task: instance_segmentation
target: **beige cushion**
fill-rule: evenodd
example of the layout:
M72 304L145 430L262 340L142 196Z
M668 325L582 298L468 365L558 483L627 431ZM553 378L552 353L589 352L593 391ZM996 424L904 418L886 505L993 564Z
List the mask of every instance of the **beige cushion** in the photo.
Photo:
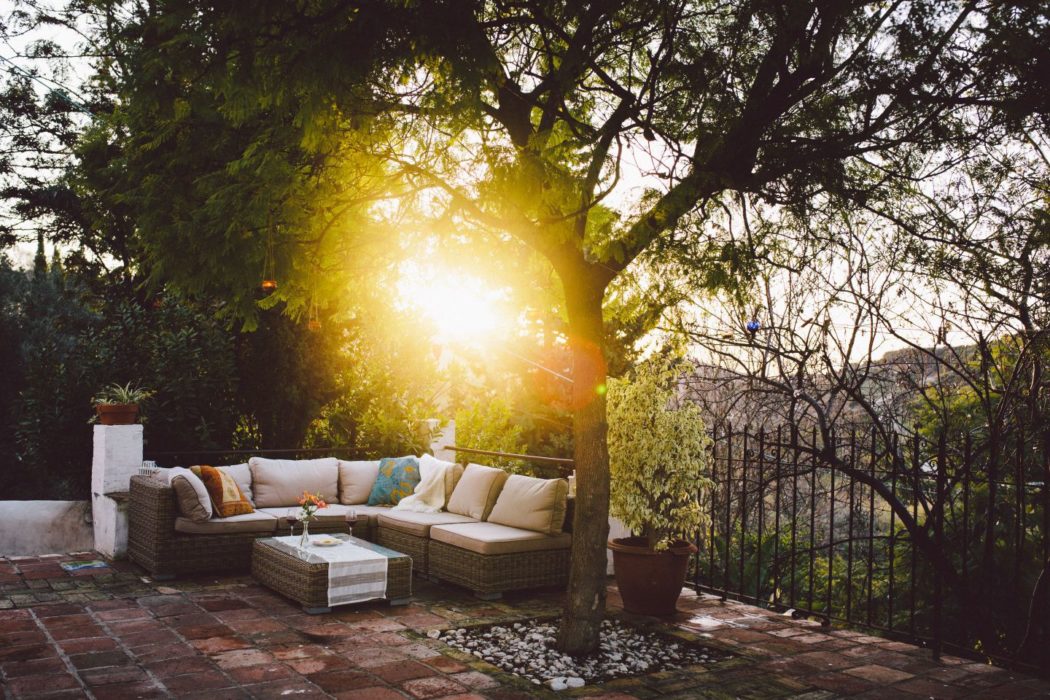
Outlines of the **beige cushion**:
M252 489L252 482L251 471L247 462L235 465L218 466L217 469L232 476L236 484L248 501L254 505L254 497Z
M378 515L391 512L392 506L379 506L355 505L354 508L358 518L367 518L370 527L376 527L378 524Z
M180 515L193 521L200 522L209 520L214 515L210 497L205 486L199 477L186 468L176 467L167 471L168 483L175 492L177 504Z
M201 522L194 521L184 517L177 517L175 523L175 530L182 533L195 534L272 533L276 531L278 521L274 516L258 511L222 518L214 518Z
M508 476L506 472L500 469L479 465L471 463L467 466L448 501L447 511L479 520L485 520L491 511Z
M452 463L450 467L445 472L445 499L444 506L446 510L452 495L464 472L464 466L457 463Z
M555 535L562 531L566 509L568 490L568 482L563 479L542 479L519 475L510 475L503 487L496 503L487 519L490 522L534 531L551 535Z
M378 526L391 529L420 537L428 537L432 526L438 525L477 522L466 516L446 512L428 513L395 510L391 512L378 514Z
M252 486L256 506L262 508L289 506L296 506L304 490L319 495L327 502L338 503L338 479L339 473L338 460L331 458L304 460L278 460L253 457L249 461L252 478Z
M378 474L379 460L363 461L350 461L338 460L338 474L339 502L343 504L365 504L368 500Z
M430 540L442 542L481 554L507 554L536 551L570 549L572 537L569 533L561 533L552 536L489 522L477 522L466 524L440 525L433 526L430 531Z
M345 524L345 517L349 510L354 509L360 521L365 518L365 514L358 512L358 507L339 504L329 504L326 508L317 510L315 513L313 522L328 525L338 523ZM280 527L285 527L284 517L290 512L300 513L301 509L297 506L294 507L281 507L265 508L260 510L281 520Z

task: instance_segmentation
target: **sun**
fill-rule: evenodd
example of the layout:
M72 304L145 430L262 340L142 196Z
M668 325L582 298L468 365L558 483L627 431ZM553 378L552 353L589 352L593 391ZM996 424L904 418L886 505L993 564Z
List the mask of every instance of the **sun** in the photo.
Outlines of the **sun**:
M434 327L435 339L440 342L462 341L476 343L487 341L503 332L510 323L504 308L507 296L505 291L494 289L475 277L406 263L397 286L400 305L414 311Z

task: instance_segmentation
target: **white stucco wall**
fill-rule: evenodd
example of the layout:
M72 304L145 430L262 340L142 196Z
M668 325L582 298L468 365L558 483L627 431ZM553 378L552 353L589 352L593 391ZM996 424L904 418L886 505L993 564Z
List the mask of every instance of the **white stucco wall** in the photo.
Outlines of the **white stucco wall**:
M93 549L94 540L91 519L91 506L89 501L0 501L0 556L13 556L47 554L88 551Z

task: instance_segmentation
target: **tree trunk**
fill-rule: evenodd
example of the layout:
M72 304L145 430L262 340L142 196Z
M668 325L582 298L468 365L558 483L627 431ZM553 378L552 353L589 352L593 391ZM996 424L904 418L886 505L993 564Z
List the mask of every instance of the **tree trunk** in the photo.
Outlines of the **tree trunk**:
M608 523L610 478L606 438L607 430L605 389L607 376L602 347L603 334L602 309L603 285L572 285L563 278L568 312L573 365L574 457L576 473L576 503L573 530L572 557L565 612L558 636L558 648L568 654L586 654L598 650L600 627L606 605L606 546L609 528Z

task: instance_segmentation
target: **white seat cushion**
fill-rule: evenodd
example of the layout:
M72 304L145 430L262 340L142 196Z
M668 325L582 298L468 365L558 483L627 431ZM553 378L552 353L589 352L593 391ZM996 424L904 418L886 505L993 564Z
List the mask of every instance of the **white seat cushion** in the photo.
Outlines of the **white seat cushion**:
M430 513L395 510L390 512L378 514L378 523L380 527L388 528L420 537L428 537L432 526L439 525L468 523L477 521L466 516L444 512Z
M379 506L355 505L354 508L358 518L367 518L370 527L376 527L378 524L378 516L382 514L391 512L392 506Z
M359 520L363 520L368 515L361 512L359 506L349 506L336 503L337 504L329 504L326 508L317 510L314 515L314 521L322 524L345 523L345 517L352 508L355 512ZM260 510L281 520L281 526L285 526L284 519L289 512L299 514L302 509L298 506L293 507L280 507L264 508Z
M552 536L522 529L486 522L476 522L467 524L437 525L430 528L430 540L445 543L481 554L508 554L535 551L570 549L572 537L567 532Z
M175 523L175 531L190 534L223 534L246 533L275 533L278 521L273 515L258 511L221 518L213 518L202 522L194 521L184 517L177 517Z

